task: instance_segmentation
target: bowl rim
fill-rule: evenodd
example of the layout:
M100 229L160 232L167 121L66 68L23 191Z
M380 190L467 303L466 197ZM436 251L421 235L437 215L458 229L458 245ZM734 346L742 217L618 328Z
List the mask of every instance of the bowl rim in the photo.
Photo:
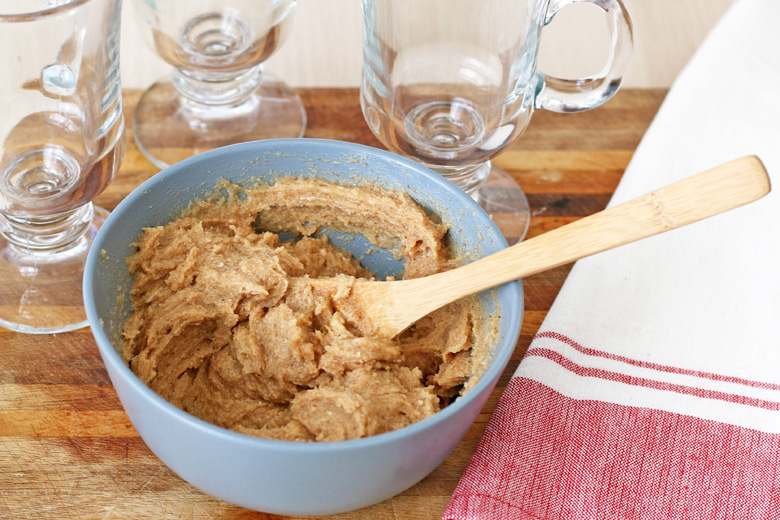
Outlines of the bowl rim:
M110 364L125 375L125 381L148 401L163 411L205 433L223 438L234 443L254 447L302 453L313 453L354 450L391 443L398 439L415 436L456 414L497 382L515 349L521 326L524 307L522 284L520 279L497 288L508 296L510 305L516 302L519 313L509 316L506 333L507 343L494 356L480 379L469 391L435 414L403 428L363 438L337 441L302 442L258 437L217 426L180 409L160 396L138 378L121 357L104 330L94 301L90 296L95 290L95 275L104 239L123 214L149 191L154 190L168 178L206 159L231 154L244 148L257 150L258 154L271 151L276 147L304 146L309 154L316 156L317 150L327 149L331 154L334 148L342 149L346 153L363 153L378 156L420 173L478 212L485 212L471 197L434 171L405 157L371 146L337 140L306 138L285 138L244 142L213 149L185 159L158 172L131 191L111 212L95 237L86 261L83 284L84 304L89 325L105 364ZM488 217L485 222L499 238L499 246L508 247L507 242L493 221Z

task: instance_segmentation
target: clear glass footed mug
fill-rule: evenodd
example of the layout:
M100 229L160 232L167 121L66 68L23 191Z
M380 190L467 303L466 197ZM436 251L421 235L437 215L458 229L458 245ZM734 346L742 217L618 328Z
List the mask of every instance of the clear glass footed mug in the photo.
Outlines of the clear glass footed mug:
M0 0L0 196L0 326L24 332L37 333L59 332L84 326L86 322L81 290L84 262L94 235L108 213L90 202L111 182L122 160L124 148L124 129L119 72L119 51L121 0L50 0L33 3L14 0Z
M481 197L479 191L492 174L490 161L526 129L535 108L541 108L559 112L577 112L597 107L612 97L618 89L632 54L632 24L620 0L363 0L364 34L364 66L361 94L363 113L372 130L391 151L411 157L437 171L470 194L490 212L515 214L524 221L527 230L528 210L524 194L510 178L496 181L500 199L497 205L482 199L491 197L487 189ZM573 80L552 77L536 69L541 30L561 8L575 2L592 3L605 11L610 37L610 49L607 63L597 76Z
M173 67L171 75L160 79L144 92L136 108L133 119L133 133L140 150L157 167L164 168L197 153L235 143L257 139L302 137L306 126L306 112L299 95L285 82L264 70L264 62L276 52L292 32L297 4L295 0L133 0L137 23L148 46Z

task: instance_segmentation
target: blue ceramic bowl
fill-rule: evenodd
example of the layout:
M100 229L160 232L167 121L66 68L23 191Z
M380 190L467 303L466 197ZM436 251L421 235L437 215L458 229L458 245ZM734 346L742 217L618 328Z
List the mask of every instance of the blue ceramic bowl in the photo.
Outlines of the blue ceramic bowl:
M523 307L522 288L517 282L480 294L487 309L501 308L500 328L488 369L472 390L435 415L403 429L363 439L325 443L299 443L257 438L214 426L180 410L158 396L135 376L116 351L130 303L124 298L133 280L127 273L126 259L144 227L166 224L192 201L214 192L219 177L244 185L289 175L311 177L352 185L366 182L408 192L417 202L452 226L449 237L453 249L466 257L478 258L506 247L506 241L485 212L469 197L435 173L407 159L374 148L336 141L307 139L283 139L243 143L203 153L169 167L138 187L117 206L98 233L88 258L84 283L84 298L88 319L113 385L132 423L151 450L179 476L207 493L237 505L269 513L293 515L320 515L347 511L380 502L414 485L437 467L459 443L479 413L510 358L519 335ZM367 267L383 273L399 269L390 255L362 255L369 246L364 240L336 236L343 246L375 263Z

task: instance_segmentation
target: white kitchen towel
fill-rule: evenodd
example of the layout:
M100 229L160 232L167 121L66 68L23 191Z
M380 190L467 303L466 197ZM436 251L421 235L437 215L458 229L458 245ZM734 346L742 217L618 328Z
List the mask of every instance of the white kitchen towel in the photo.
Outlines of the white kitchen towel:
M447 519L600 520L723 519L780 519L780 0L738 0L721 19L675 82L637 150L610 204L614 205L737 157L756 154L764 161L776 190L759 201L701 222L577 262L503 395L443 517Z

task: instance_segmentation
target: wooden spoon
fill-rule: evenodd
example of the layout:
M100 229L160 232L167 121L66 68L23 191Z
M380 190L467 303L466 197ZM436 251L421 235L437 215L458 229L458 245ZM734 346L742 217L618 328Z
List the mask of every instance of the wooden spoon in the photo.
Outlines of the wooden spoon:
M462 297L574 261L615 247L686 225L754 201L770 192L770 183L765 167L756 156L748 156L737 159L520 243L461 267L426 277L397 281L357 281L349 288L341 285L334 300L341 309L364 330L379 336L392 338L429 313ZM336 279L310 279L312 286L335 290Z

